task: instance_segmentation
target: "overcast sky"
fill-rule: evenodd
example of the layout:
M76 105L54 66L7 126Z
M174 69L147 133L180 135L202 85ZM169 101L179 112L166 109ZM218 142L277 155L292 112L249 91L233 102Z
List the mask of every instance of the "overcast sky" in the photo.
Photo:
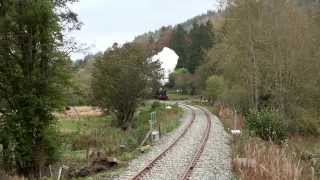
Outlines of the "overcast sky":
M103 51L109 47L115 42L122 44L133 40L135 36L142 34L149 31L154 31L162 26L173 25L183 22L188 19L200 14L205 13L209 10L214 10L218 5L217 0L80 0L80 2L76 3L71 6L72 10L78 13L80 19L84 24L81 30L73 33L69 35L75 37L78 42L87 44L91 49L87 52L95 53L99 51ZM79 54L72 54L72 59L82 58L84 55L83 53Z

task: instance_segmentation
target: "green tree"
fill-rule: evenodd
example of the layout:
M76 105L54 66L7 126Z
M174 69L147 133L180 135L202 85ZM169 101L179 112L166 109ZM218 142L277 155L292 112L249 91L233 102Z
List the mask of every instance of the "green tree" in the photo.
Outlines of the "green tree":
M199 32L200 30L200 38L199 36L201 47L206 50L207 50L213 47L213 46L215 42L215 37L214 28L212 23L210 20L205 24L200 25Z
M221 31L221 35L220 44L216 46L207 53L209 60L202 68L214 65L218 68L208 68L207 73L202 76L207 77L216 73L223 76L228 83L234 87L237 85L242 88L241 92L230 91L225 93L239 93L248 100L240 100L248 105L242 105L241 109L245 110L254 109L258 111L267 107L277 110L285 119L291 130L296 131L303 131L301 125L302 119L309 119L308 126L319 126L319 115L316 115L320 104L318 100L320 95L318 90L319 86L319 67L320 63L318 50L319 44L319 12L312 7L303 7L299 6L293 1L263 0L259 1L253 0L234 0L227 6L224 25ZM309 118L301 118L307 112ZM313 119L313 123L309 122Z
M131 126L134 116L135 111L141 99L146 96L147 88L153 73L158 70L157 62L151 62L151 58L148 58L148 53L144 47L140 44L133 43L123 45L123 47L116 47L106 52L103 57L97 59L94 65L92 84L92 89L95 102L102 108L107 110L115 115L116 119L116 125L126 131Z
M174 86L174 88L182 90L183 95L184 94L189 93L192 87L193 82L192 79L192 74L190 74L188 70L184 68L179 68L181 69L178 69L173 73L170 75L170 81L172 82L168 83Z
M187 65L189 55L188 52L188 48L190 43L188 41L188 36L187 32L183 29L182 25L178 25L174 31L172 37L170 44L170 48L174 50L179 56L179 58L178 63L176 67L177 69L181 68L185 68Z
M91 104L90 100L91 94L90 87L90 83L92 78L91 75L95 59L102 55L102 53L98 53L95 55L87 55L83 60L79 60L73 63L73 69L71 81L71 85L67 93L67 102L69 106L89 105Z
M209 77L206 83L206 94L209 99L209 101L211 104L213 103L220 98L224 91L225 91L226 87L223 77L219 76L213 76Z
M213 47L215 40L214 28L212 24L209 20L206 24L200 24L194 23L192 28L190 32L185 31L182 25L178 25L174 30L170 44L170 48L172 48L179 56L178 63L176 69L182 68L186 68L189 72L193 74L198 67L204 62L205 56L205 51Z
M63 36L61 32L66 29L70 30L79 27L76 14L72 13L66 6L68 0L26 0L22 1L2 0L0 3L0 100L1 104L0 109L1 114L0 119L1 124L0 133L0 144L2 144L3 150L1 156L4 168L8 171L31 177L37 176L40 170L54 160L57 148L54 139L53 131L54 117L51 112L62 104L62 94L68 81L68 65L70 65L70 59L61 51L64 40ZM62 24L67 25L62 28Z
M191 72L189 73L194 73L197 68L203 63L204 63L205 55L205 51L213 47L214 43L214 35L213 26L208 20L208 23L199 25L196 23L194 23L193 28L190 32L191 45L190 46L189 50L190 56L187 63L187 69Z

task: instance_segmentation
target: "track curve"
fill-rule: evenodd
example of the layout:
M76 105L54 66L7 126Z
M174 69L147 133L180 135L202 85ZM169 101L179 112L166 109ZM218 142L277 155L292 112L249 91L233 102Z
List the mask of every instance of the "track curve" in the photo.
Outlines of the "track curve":
M140 171L132 178L132 180L145 179L151 179L150 175L153 171L157 172L155 174L159 173L157 169L164 169L167 167L160 167L162 166L166 166L166 156L170 154L171 157L175 155L169 153L175 153L178 151L174 149L178 147L184 149L190 149L183 155L189 159L183 161L184 166L181 168L180 173L176 172L177 173L175 179L189 179L193 169L196 165L199 159L208 140L211 128L211 121L210 117L208 113L202 109L200 110L206 115L206 122L204 132L203 129L203 123L198 110L198 124L202 125L193 126L195 121L196 117L195 109L201 109L191 106L183 105L192 111L192 118L190 122L183 132L176 140L157 156L152 160ZM190 148L188 145L181 146L181 144L185 143L186 139L190 139L194 142L190 144ZM195 129L199 132L195 134L202 134L198 137L194 138L194 132L188 132ZM185 137L187 133L188 133L188 137ZM156 177L162 179L164 178Z
M175 146L182 137L184 137L187 132L194 122L195 118L195 113L193 109L186 105L183 105L188 108L192 111L192 115L191 120L187 127L186 127L181 135L166 149L159 155L154 159L144 168L135 176L131 179L133 180L137 180L141 179L144 175L144 174L148 173L153 166L168 153L169 150Z

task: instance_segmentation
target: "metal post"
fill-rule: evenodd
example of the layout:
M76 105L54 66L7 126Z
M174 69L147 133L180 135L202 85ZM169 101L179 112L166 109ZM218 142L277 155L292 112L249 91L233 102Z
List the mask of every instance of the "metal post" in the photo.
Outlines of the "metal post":
M161 122L159 118L158 122L158 126L159 136L159 140L161 137Z
M151 132L154 128L154 124L156 120L155 113L156 112L151 112L150 117L150 121L149 119L150 125L150 130Z

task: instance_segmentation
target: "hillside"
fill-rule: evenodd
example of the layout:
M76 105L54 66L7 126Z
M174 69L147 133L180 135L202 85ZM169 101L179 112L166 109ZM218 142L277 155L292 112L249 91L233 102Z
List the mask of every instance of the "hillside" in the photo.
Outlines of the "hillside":
M176 25L174 27L170 26L164 27L166 26L164 26L157 30L152 32L152 31L145 33L136 37L135 36L134 42L147 42L151 39L155 41L158 41L161 37L162 35L168 31L172 31L177 25L181 25L184 29L185 30L189 32L192 28L194 23L196 23L200 25L202 24L206 24L209 21L211 21L214 25L218 19L220 19L223 13L222 12L208 11L208 12L191 18L187 20L186 21Z

